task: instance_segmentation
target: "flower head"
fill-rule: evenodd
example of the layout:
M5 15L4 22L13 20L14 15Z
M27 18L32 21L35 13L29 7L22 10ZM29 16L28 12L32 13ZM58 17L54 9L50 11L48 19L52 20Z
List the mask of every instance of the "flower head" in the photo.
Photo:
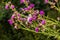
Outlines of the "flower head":
M28 8L24 8L25 11L29 11L31 9Z
M33 12L38 14L39 12L39 10L36 10Z
M10 19L9 21L8 19L9 24L12 25L13 23L14 22Z
M45 0L45 3L48 3L49 0Z
M15 17L15 15L12 15L11 18L14 19Z
M36 20L37 18L38 17L34 15L32 16L33 20Z
M6 5L5 8L6 9L8 10L9 6L10 5Z
M46 24L46 21L45 20L42 20L41 24L44 24L42 25Z
M36 27L35 30L37 33L39 31L38 27Z
M20 17L20 13L18 13L19 18Z
M27 8L30 10L32 7L28 6Z
M40 10L40 14L42 17L45 13L43 10Z
M28 17L27 21L30 23L32 23L32 19L33 21L32 17Z
M36 5L33 4L28 5L32 8Z
M20 0L20 2L21 4L25 2L25 0Z
M32 17L30 13L27 19L28 24L29 23L32 23L33 18Z
M16 7L13 5L11 5L11 8L14 9Z

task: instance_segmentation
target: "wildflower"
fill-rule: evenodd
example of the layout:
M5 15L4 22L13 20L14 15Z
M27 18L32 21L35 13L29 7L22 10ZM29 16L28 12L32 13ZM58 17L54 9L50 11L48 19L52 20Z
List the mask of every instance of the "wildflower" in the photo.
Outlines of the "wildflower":
M11 5L11 8L14 9L16 7L13 5Z
M25 11L29 11L31 9L28 8L24 8Z
M38 14L39 12L39 10L35 10L34 12Z
M19 18L20 16L20 14L18 13Z
M33 4L28 5L32 8L36 5Z
M36 27L35 30L37 33L39 31L38 27Z
M26 21L26 18L23 18L19 17L18 19L21 21Z
M30 14L27 19L27 22L32 23L33 18L32 17Z
M15 17L15 15L12 15L11 18L14 19Z
M45 0L45 3L48 3L49 0Z
M44 20L43 19L41 23L42 25L46 24L46 21Z
M34 21L35 20L37 19L37 16L34 15L32 16Z
M9 6L10 5L6 5L5 8L6 9L8 10Z
M20 2L21 4L25 2L25 0L20 0Z
M18 19L21 21L24 19L19 17Z
M23 18L23 21L26 21L26 18Z
M28 17L27 21L31 24L33 19L30 17Z
M27 7L29 10L34 7L34 4L31 4Z
M32 18L29 18L30 23L32 20Z
M12 25L13 23L14 22L10 19L9 21L8 19L9 24Z
M26 21L26 18L23 18L20 20L25 21Z
M30 11L31 7L30 6L27 7Z
M37 16L39 13L39 11L37 10L35 10L33 15Z
M43 16L45 14L43 10L40 10L40 15Z

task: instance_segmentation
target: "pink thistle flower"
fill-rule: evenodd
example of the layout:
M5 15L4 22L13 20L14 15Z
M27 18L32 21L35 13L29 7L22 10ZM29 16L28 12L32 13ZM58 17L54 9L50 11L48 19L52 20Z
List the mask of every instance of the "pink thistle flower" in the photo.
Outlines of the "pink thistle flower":
M19 18L20 17L20 13L18 13Z
M20 0L20 2L21 4L25 2L25 0Z
M11 5L11 8L14 9L16 7L13 5Z
M43 10L40 10L40 14L42 17L45 13Z
M34 20L30 17L28 17L27 21L30 23L32 23L32 20Z
M9 5L6 5L5 8L7 11L9 9Z
M8 21L11 26L13 23L13 22L10 18Z
M34 21L35 20L37 19L37 16L34 15L32 16Z
M24 8L25 11L29 11L31 9L28 8Z
M32 17L30 14L27 19L27 22L32 23L33 18Z
M27 8L30 10L32 7L28 6Z
M45 20L42 20L41 24L44 24L42 25L46 24L46 21Z
M14 13L11 17L13 20L15 17Z
M28 5L32 8L36 5L33 4Z
M29 10L35 6L34 4L31 4L27 7Z
M48 3L49 0L45 0L45 3Z
M37 33L39 31L38 27L36 27L35 30Z

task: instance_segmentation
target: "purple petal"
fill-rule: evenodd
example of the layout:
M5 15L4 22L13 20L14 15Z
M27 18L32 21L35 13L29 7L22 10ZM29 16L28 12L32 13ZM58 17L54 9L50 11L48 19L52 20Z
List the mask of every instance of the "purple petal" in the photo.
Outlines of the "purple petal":
M49 0L45 0L45 3L48 3Z
M16 16L12 15L11 18L14 19L15 17Z
M36 6L34 4L30 4L30 7L34 8L32 7Z
M36 27L35 30L37 33L39 31L38 27Z
M18 13L19 18L20 16L20 14Z
M13 23L14 22L10 19L9 21L8 19L9 24L12 25Z
M37 16L33 15L33 20L36 20L37 18Z
M7 5L6 4L5 9L8 9L10 7Z
M46 23L45 19L44 21L43 19L41 23L44 25Z
M46 13L42 10L40 12L41 17L42 16Z
M25 0L20 0L20 2L21 4L25 2Z
M13 5L11 5L11 8L14 9L16 7Z
M29 8L24 8L25 11L29 11Z

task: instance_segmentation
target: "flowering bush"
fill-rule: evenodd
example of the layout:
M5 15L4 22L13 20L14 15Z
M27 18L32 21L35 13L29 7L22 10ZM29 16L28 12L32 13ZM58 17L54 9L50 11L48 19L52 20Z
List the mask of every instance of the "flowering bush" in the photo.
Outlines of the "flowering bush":
M22 39L20 39L20 40L40 40L41 39L41 40L44 40L45 39L45 40L55 40L56 39L56 40L60 40L60 34L59 34L60 32L59 32L60 31L60 14L59 14L60 13L59 3L58 0L54 0L53 2L52 0L41 0L41 1L40 0L35 0L35 3L34 0L18 0L18 1L14 1L14 2L13 1L7 1L2 3L4 7L2 9L4 8L3 12L4 11L4 13L2 12L3 14L1 14L2 16L1 17L2 19L0 20L2 22L0 24L3 25L3 23L5 23L4 25L7 25L8 24L8 26L7 26L8 27L8 26L11 26L12 27L10 31L13 31L14 32L15 30L18 30L19 32L23 32L23 34L20 33L22 36L24 35L25 37L22 38ZM19 40L19 38L16 39L16 40ZM7 22L6 24L5 22ZM29 36L27 36L28 34ZM46 38L45 36L47 36ZM28 37L30 37L29 39ZM5 17L2 17L5 16ZM33 36L32 36L33 33ZM4 18L6 18L4 19ZM19 36L19 34L18 35ZM42 36L40 37L40 36ZM51 38L51 37L53 37ZM2 6L1 6L2 7ZM6 13L6 14L5 14ZM3 15L4 14L4 15ZM10 29L10 28L9 28ZM20 30L20 31L19 31ZM17 32L17 31L16 31ZM14 34L14 33L13 34ZM17 34L16 34L17 35ZM30 34L30 35L29 34ZM24 38L24 39L23 39ZM7 40L8 40L8 39Z

